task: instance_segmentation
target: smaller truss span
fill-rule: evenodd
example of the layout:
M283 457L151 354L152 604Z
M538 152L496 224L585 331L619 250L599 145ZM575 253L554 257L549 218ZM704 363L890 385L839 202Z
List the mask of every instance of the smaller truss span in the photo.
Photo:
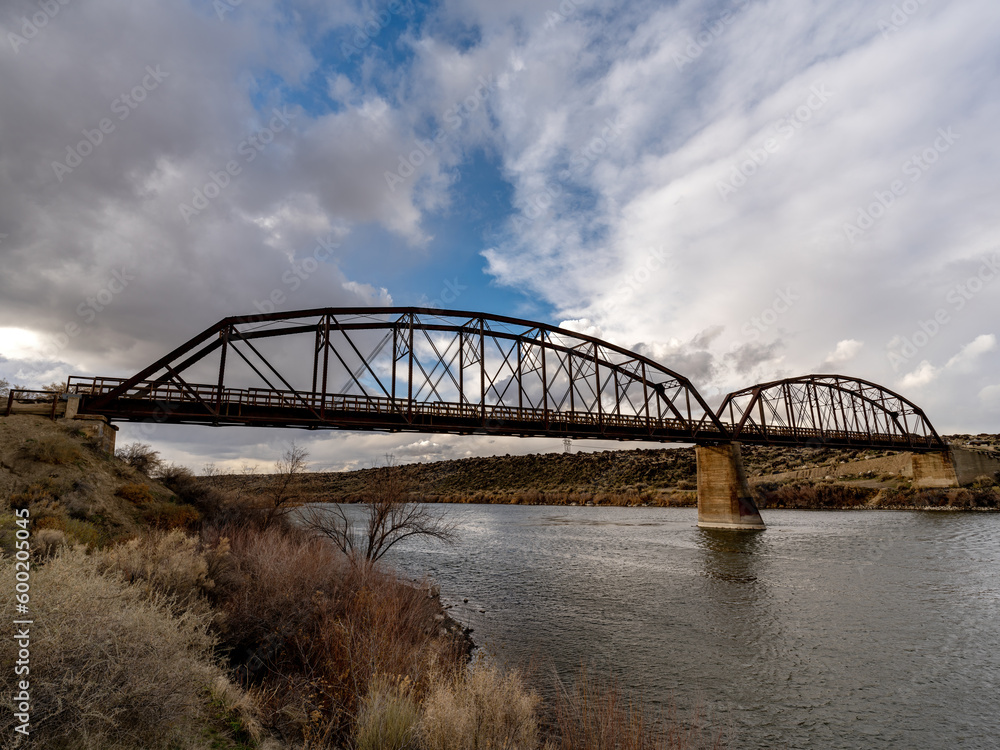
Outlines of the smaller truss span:
M729 424L733 440L747 443L847 448L879 448L915 451L942 451L948 448L919 406L899 394L870 381L842 375L814 374L753 385L727 395L716 413L721 422Z

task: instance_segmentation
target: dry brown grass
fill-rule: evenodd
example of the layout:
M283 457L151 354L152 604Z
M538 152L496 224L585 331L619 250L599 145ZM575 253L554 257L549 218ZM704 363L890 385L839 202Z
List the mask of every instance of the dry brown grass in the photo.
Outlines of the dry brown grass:
M135 505L143 505L154 500L153 496L148 485L137 483L124 484L116 490L115 495Z
M208 557L201 548L199 540L178 530L166 532L151 532L141 537L129 540L103 552L99 559L103 570L116 570L128 583L141 583L173 599L174 606L189 607L196 604L212 590L215 584L210 575Z
M188 529L195 529L201 521L201 515L193 506L167 502L151 503L143 512L142 519L148 525L161 530Z
M68 541L66 535L62 530L54 529L42 529L40 530L36 528L31 538L31 544L33 552L38 560L43 560L52 556L60 549L66 546Z
M173 614L164 596L102 574L97 560L79 548L60 551L44 565L32 570L31 674L32 707L31 746L110 750L118 748L183 748L200 746L200 729L205 718L206 690L221 671L213 664L213 639L208 633L208 619L192 610ZM14 664L15 644L10 637L0 640L0 662ZM0 563L4 590L13 591L13 562L6 559ZM0 719L0 732L6 738L14 738L11 711L5 711ZM5 678L0 701L11 706L12 686ZM7 621L15 619L10 602L4 608Z
M157 475L157 480L175 493L179 501L196 509L199 513L203 521L208 521L210 526L217 529L221 526L243 525L258 516L260 525L264 524L265 516L259 512L262 501L239 488L223 490L196 476L189 470L181 466L169 465L161 468Z
M535 750L540 742L537 711L540 701L538 695L528 689L517 671L505 671L487 660L479 660L468 670L456 671L451 678L441 677L436 681L424 704L424 714L420 727L421 743L423 750L464 750L471 748L498 750Z
M417 750L418 728L420 717L419 707L413 695L412 685L407 677L400 680L376 674L370 682L368 692L362 701L355 725L354 741L356 750Z
M271 697L265 704L273 727L288 741L309 742L321 747L333 741L346 741L375 674L409 678L418 699L427 691L433 674L456 664L461 658L458 647L437 636L436 604L426 593L373 566L351 566L342 555L325 542L273 525L264 530L247 527L219 531L229 539L234 572L230 589L218 602L223 614L220 626L243 679Z
M83 454L78 444L70 438L64 435L57 434L43 437L39 439L30 439L23 444L21 452L23 457L29 460L57 465L73 463L82 459Z
M655 717L640 703L627 696L617 681L601 679L582 669L570 689L560 685L554 708L557 729L560 737L558 747L562 750L721 750L725 747L721 734L704 729L698 713L684 726L675 715Z

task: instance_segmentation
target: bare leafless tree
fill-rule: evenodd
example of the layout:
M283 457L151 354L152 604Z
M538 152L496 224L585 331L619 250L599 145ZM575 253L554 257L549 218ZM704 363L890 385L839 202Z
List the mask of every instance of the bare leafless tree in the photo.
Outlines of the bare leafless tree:
M24 389L25 386L10 383L5 379L0 378L0 396L5 397L9 395L13 391L18 391Z
M307 461L308 451L292 442L281 458L275 464L275 469L263 493L266 504L267 513L264 526L269 526L275 519L287 514L301 495L301 480L308 467Z
M145 475L150 477L163 467L163 462L159 457L159 453L150 446L139 442L134 442L117 449L115 453L115 457Z
M406 500L412 487L395 465L392 456L387 456L384 466L373 468L368 479L368 486L361 499L365 509L365 521L357 523L350 520L342 505L326 508L311 507L304 512L303 521L306 528L329 539L352 560L378 561L396 544L404 539L415 536L425 536L449 543L456 539L455 524L447 522L442 513L425 504Z

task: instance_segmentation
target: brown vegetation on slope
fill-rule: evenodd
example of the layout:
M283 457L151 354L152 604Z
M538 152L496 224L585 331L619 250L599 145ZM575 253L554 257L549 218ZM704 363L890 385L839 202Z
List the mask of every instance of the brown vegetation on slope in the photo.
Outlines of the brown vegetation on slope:
M696 464L694 448L671 448L471 458L391 467L397 482L409 486L408 499L427 502L538 504L550 505L695 506ZM780 448L744 445L741 450L747 475L764 480L754 488L763 507L812 508L868 507L880 489L909 490L909 480L897 474L905 456L892 452L869 450L839 450L827 448ZM347 472L305 474L300 490L303 501L357 502L365 496L379 468ZM211 476L211 484L231 492L257 493L268 481L267 474ZM1000 441L992 436L952 436L954 442L983 449L1000 448ZM865 461L861 466L877 470L859 475L842 474L854 463ZM917 508L927 505L920 496L914 500Z
M540 750L539 699L519 674L482 660L465 670L468 642L460 628L448 621L433 588L401 581L389 571L349 558L273 513L273 494L226 493L198 481L184 468L158 466L157 480L99 451L72 427L33 417L0 420L0 482L7 500L0 508L0 530L6 543L0 563L0 581L12 591L14 579L15 509L29 511L33 520L31 560L32 672L31 747L264 749L282 747L436 750L494 747ZM184 510L187 527L159 528L149 508L167 505ZM676 744L652 722L644 730L649 747L699 747L691 742ZM13 639L0 642L0 660L11 665L16 657ZM0 734L13 738L13 714L0 718ZM604 747L596 736L573 746L586 750ZM13 685L0 686L0 702L11 704ZM13 599L5 598L2 616L15 619ZM574 715L586 717L594 705L574 707ZM558 730L543 747L550 750L561 742ZM148 451L136 451L152 473Z

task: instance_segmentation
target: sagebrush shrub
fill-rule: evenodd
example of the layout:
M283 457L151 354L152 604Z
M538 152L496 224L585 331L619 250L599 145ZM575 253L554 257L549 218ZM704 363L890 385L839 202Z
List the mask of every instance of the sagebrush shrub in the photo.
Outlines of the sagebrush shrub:
M99 547L105 540L105 534L94 524L90 522L73 518L67 518L62 526L68 537L75 541L88 547Z
M36 482L28 486L24 489L11 495L9 499L9 504L14 508L21 508L53 502L57 499L55 491L48 483ZM34 512L31 517L35 517Z
M198 540L177 530L166 532L152 532L143 537L132 539L104 551L101 560L102 569L118 571L127 582L147 582L160 592L175 598L181 605L188 605L209 592L215 585L210 577L208 559L200 549Z
M427 750L465 750L469 748L503 748L507 750L535 750L538 746L538 695L528 689L517 671L505 671L489 661L481 659L465 672L460 672L450 679L438 679L424 702L424 714L420 728L422 746Z
M154 499L148 486L144 484L132 483L123 485L116 490L115 494L120 497L136 505L142 505L152 502Z
M62 550L44 565L33 569L31 648L32 727L30 747L70 747L85 750L135 748L199 747L199 725L205 717L206 690L221 671L213 662L213 639L208 632L208 618L189 610L172 613L164 596L102 573L97 560L78 548ZM0 560L0 576L4 590L14 591L14 561ZM0 638L0 663L13 665L17 648L12 638ZM10 710L0 713L0 735L14 739L13 716ZM0 689L0 703L12 705L13 683L5 678ZM4 618L8 623L15 618L12 598L4 597Z
M201 521L201 514L194 508L188 505L183 505L167 502L150 504L143 512L143 520L149 525L161 530L192 529Z
M31 460L58 465L73 463L82 459L83 454L78 444L68 437L63 435L50 435L37 440L29 440L22 447L22 455Z
M66 527L66 518L59 515L49 515L34 519L33 526L35 530L44 530L48 529L64 531Z
M67 545L67 539L66 535L62 530L54 529L39 529L36 527L31 536L31 541L32 549L38 557L43 559L51 556L61 548Z

